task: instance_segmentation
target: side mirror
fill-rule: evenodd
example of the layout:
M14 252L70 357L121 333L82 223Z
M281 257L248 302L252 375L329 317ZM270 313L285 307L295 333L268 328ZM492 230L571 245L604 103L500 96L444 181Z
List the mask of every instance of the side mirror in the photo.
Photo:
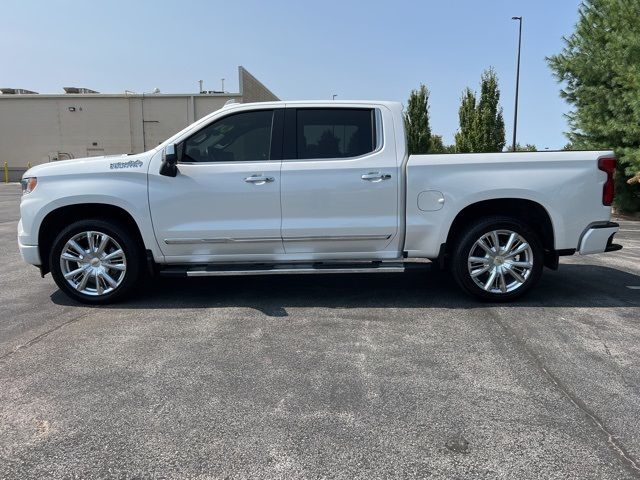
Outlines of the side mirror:
M175 177L177 174L177 164L178 158L177 153L177 149L175 144L170 144L165 147L163 151L163 157L159 173L165 176Z

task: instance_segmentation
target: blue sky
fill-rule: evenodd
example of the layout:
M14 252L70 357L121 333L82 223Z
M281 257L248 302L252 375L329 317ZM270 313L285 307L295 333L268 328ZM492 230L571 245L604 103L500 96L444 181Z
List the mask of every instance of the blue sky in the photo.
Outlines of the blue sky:
M100 2L15 0L4 5L0 42L3 46L0 73L0 86L27 88L42 92L61 92L63 86L83 86L104 92L149 91L158 86L162 92L181 93L197 91L199 78L205 81L205 89L218 89L222 76L226 78L225 90L237 91L237 65L243 65L282 99L329 99L336 93L339 99L363 99L406 100L411 89L424 82L431 90L430 109L432 129L451 143L458 124L457 111L462 90L467 86L477 89L482 70L492 65L496 69L500 80L508 143L512 133L517 35L517 23L510 18L515 15L524 16L518 137L519 143L534 143L540 148L559 148L565 144L567 106L559 97L559 87L545 63L544 57L562 50L562 36L570 34L576 21L579 0L332 1L233 1L112 1Z

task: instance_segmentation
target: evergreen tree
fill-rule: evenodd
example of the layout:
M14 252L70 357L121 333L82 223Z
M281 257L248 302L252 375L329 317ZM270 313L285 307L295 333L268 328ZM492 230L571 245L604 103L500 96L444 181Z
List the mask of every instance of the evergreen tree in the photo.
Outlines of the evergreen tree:
M421 154L430 152L431 138L431 132L429 122L428 102L429 96L429 92L426 86L421 84L419 90L413 90L409 96L407 109L404 116L404 120L407 137L408 148L410 154Z
M573 106L573 110L568 116L570 131L567 135L574 149L614 149L619 160L616 178L616 205L623 210L640 210L640 186L636 183L640 175L640 21L640 2L636 0L584 0L579 7L579 18L573 34L564 40L565 46L561 53L547 58L549 65L559 82L564 83L560 95Z

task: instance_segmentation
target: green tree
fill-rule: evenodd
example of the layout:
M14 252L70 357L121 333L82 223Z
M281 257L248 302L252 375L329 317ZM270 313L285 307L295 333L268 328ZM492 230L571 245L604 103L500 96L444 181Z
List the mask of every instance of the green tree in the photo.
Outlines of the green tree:
M430 148L429 153L445 153L446 149L441 135L432 134L431 137Z
M418 90L412 90L409 97L407 109L404 116L404 120L407 137L408 148L410 154L422 154L430 152L431 138L431 132L429 122L428 102L429 96L429 92L426 86L421 84Z
M640 2L636 0L584 0L579 7L579 18L573 34L564 40L565 46L561 53L547 58L548 63L559 82L564 83L560 95L574 107L568 115L570 131L567 135L574 149L615 149L619 167L616 177L616 206L623 210L640 210L640 185L636 182L640 177L640 21Z
M476 93L467 87L463 92L459 112L460 129L455 136L456 150L461 153L470 152L497 152L502 151L505 145L505 129L502 108L499 103L500 95L497 76L492 67L482 73L481 82L480 97L477 101Z
M455 145L445 145L441 135L431 134L431 144L430 148L429 153L455 153Z
M498 152L502 151L505 145L505 130L502 107L499 105L500 95L497 76L493 67L482 73L481 82L481 91L479 100L476 111L476 140L475 151L480 152Z
M524 146L519 143L516 143L516 152L534 152L538 151L536 146L533 144L525 144ZM508 149L508 151L513 151L513 147L511 145Z
M476 103L476 95L471 89L466 88L463 93L461 99L461 104L459 108L459 130L455 135L455 144L457 152L464 153L473 152L475 147Z

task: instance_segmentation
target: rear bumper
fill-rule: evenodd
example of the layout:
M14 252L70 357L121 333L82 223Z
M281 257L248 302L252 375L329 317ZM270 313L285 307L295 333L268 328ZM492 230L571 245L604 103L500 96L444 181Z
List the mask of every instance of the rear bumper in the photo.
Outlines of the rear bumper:
M608 222L603 224L593 225L587 228L581 236L580 242L578 250L581 255L593 254L619 250L623 247L613 243L613 238L619 229L619 224L612 222Z

